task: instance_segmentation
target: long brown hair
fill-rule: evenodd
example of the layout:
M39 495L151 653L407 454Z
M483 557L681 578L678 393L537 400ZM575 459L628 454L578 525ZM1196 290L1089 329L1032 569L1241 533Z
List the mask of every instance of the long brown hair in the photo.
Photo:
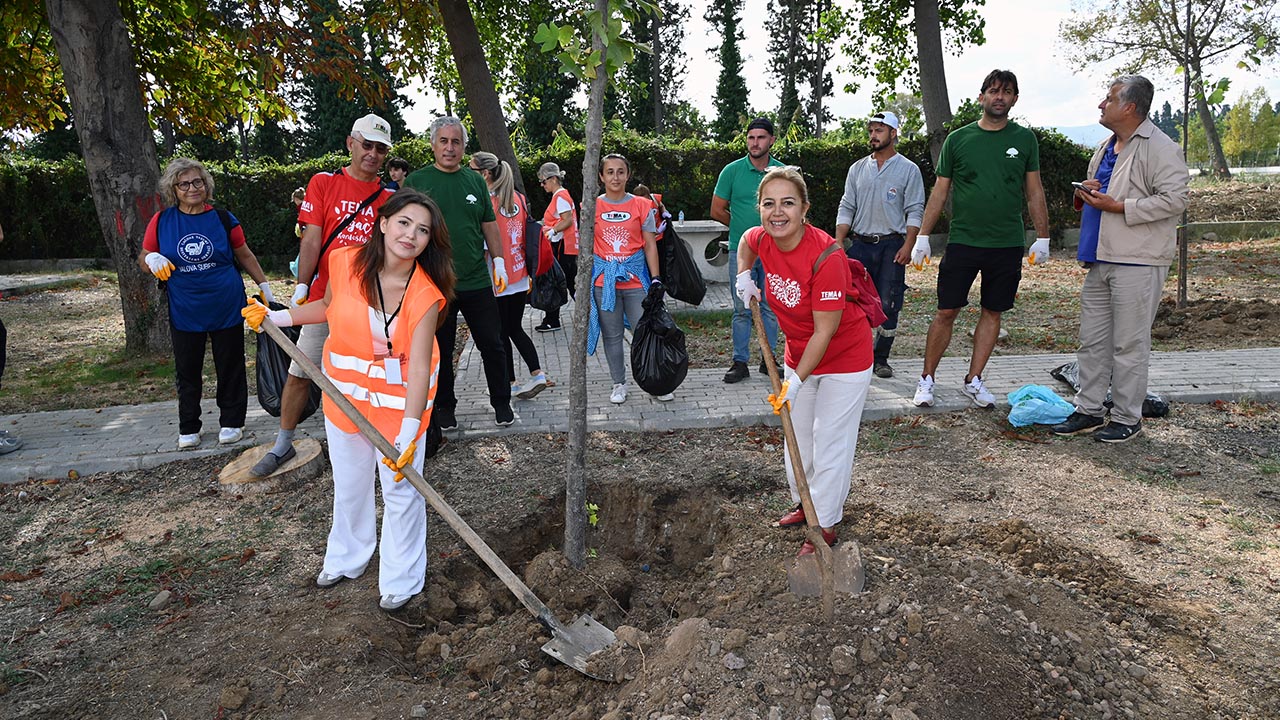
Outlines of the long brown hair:
M430 197L414 189L405 188L397 191L379 209L370 240L362 246L357 255L354 268L359 277L363 294L370 305L377 296L377 278L385 263L385 250L384 235L381 229L381 219L391 217L410 205L418 205L427 209L430 215L430 241L416 259L417 263L430 278L445 298L446 303L452 302L456 281L452 259L451 241L440 208Z

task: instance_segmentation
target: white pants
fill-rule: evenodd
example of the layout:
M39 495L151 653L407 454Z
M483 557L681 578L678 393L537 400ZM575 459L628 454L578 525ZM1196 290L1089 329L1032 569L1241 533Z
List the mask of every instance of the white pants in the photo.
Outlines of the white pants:
M423 589L426 569L426 521L425 500L408 481L394 482L394 472L381 463L381 454L360 433L344 433L326 418L326 429L334 482L333 519L326 550L323 569L326 574L354 577L367 565L378 545L374 491L374 474L380 480L384 505L379 570L379 588L382 595L415 595ZM411 464L421 473L423 465L423 453L420 447Z
M860 372L812 375L805 381L792 405L791 418L818 522L825 529L842 521L844 505L850 491L851 477L862 413L872 376L872 368ZM790 453L784 450L784 458L793 501L801 502L796 488Z

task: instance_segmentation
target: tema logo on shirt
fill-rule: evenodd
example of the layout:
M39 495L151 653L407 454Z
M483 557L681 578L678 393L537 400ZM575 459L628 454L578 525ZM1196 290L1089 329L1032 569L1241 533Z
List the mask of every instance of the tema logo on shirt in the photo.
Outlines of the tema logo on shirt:
M794 308L799 304L802 292L801 287L797 281L774 274L766 273L766 280L770 294L789 308Z
M601 214L601 219L607 222L624 222L632 218L631 213L624 211L608 211Z
M1006 157L1010 159L1016 159L1019 153L1017 149L1013 147L1011 147L1006 150Z
M202 234L192 233L180 239L177 245L177 252L181 260L188 264L194 264L207 261L212 256L214 248L212 242Z
M840 291L821 291L820 302L831 301L838 301L843 300L844 293Z

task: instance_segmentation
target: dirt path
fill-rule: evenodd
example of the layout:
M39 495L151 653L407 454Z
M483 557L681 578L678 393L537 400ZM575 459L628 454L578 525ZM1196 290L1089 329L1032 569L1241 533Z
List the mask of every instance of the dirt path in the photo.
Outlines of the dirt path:
M591 681L541 655L542 630L432 515L427 590L396 617L377 610L376 569L326 592L313 588L329 520L328 478L257 496L225 497L214 489L218 458L154 469L3 489L0 510L0 714L7 718L632 718L1266 718L1280 705L1280 487L1280 410L1248 404L1175 407L1170 420L1148 422L1146 436L1120 447L1008 430L1003 418L979 411L866 424L842 535L859 541L867 563L868 593L839 599L833 627L817 621L818 602L788 594L783 563L795 552L800 535L766 526L790 504L782 488L778 431L761 429L593 435L589 463L595 471L588 499L599 507L586 574L565 566L559 555L563 437L535 435L450 443L428 467L430 478L564 620L588 611L627 641L613 658L620 683Z

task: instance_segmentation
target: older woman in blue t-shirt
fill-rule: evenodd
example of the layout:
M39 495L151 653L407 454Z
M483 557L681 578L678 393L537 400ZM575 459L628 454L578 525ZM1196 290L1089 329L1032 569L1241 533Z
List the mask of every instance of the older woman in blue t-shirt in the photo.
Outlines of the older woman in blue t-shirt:
M228 212L211 206L214 182L206 168L199 162L185 158L173 158L161 176L158 190L169 207L151 217L138 258L139 266L164 282L167 290L179 408L179 449L192 448L200 445L202 377L206 338L211 342L217 379L217 402L220 412L219 444L231 444L241 440L247 408L247 389L241 309L245 303L245 287L236 263L251 275L268 303L275 300L257 258L247 245L238 220Z

